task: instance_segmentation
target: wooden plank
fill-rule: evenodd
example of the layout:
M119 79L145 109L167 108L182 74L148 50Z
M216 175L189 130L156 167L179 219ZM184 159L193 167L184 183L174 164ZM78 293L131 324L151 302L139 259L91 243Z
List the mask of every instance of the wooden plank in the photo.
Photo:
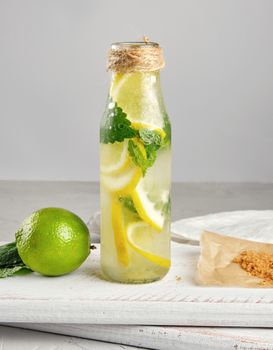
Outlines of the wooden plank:
M89 325L83 324L20 324L19 327L28 328L48 332L68 335L88 339L93 339L118 343L126 345L137 346L159 350L207 350L215 349L219 350L240 349L258 350L261 349L273 350L273 333L271 329L223 328L191 327L141 326Z
M82 350L122 350L126 349L131 350L140 348L126 346L118 344L112 344L108 342L105 342L87 339L82 339L77 337L60 335L34 331L22 329L13 328L0 325L0 349L3 350L61 350Z
M73 323L108 324L179 325L269 327L273 327L273 296L272 289L215 288L197 286L194 279L196 264L199 253L199 247L192 247L173 243L173 265L169 274L161 281L150 284L138 285L127 285L105 281L100 277L99 260L99 248L92 252L91 256L80 269L72 274L56 278L49 278L34 274L0 280L0 322ZM182 276L182 280L177 280L177 276Z

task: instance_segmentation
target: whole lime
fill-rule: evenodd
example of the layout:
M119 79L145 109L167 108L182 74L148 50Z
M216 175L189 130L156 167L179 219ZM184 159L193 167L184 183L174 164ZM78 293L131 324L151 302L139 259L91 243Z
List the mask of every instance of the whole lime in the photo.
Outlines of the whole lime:
M59 208L44 208L33 213L30 217L26 218L19 229L16 233L16 244L20 257L27 266L34 271L49 276L57 276L69 273L77 269L85 260L88 256L90 251L90 238L88 229L85 223L75 214L67 210Z

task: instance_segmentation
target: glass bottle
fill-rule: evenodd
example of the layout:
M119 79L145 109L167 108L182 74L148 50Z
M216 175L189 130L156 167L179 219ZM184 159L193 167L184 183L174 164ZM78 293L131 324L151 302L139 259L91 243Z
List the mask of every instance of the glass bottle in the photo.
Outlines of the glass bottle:
M168 272L170 265L170 197L171 175L171 133L170 122L164 105L160 83L160 73L159 69L154 70L152 62L151 67L142 71L138 64L129 71L116 67L112 75L112 79L105 112L101 123L100 134L100 190L101 212L101 266L103 274L107 279L125 283L145 283L161 279ZM112 48L122 50L153 48L159 48L157 43L139 43L121 43L113 44Z

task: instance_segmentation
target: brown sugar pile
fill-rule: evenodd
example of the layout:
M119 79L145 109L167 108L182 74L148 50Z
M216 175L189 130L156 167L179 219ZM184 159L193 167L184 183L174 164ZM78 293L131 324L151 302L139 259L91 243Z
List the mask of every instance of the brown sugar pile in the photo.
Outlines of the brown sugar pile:
M239 264L242 268L253 276L263 279L263 281L269 284L273 284L273 255L261 252L258 252L250 250L246 250L241 253L237 257L233 259L233 262Z

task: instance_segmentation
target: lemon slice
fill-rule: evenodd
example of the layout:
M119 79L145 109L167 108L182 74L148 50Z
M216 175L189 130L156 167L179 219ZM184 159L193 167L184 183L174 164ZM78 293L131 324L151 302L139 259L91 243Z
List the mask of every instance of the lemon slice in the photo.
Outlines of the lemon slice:
M156 230L160 232L163 228L164 224L164 217L161 210L155 208L155 202L151 201L145 188L145 177L139 181L137 185L133 190L131 194L132 199L134 203L136 209L139 215L144 221L152 226Z
M105 174L115 174L123 171L129 167L130 161L127 150L128 148L128 140L123 141L125 142L116 142L112 144L102 144L100 145L101 155L101 172Z
M143 89L143 81L144 75L140 73L115 73L113 77L112 84L110 90L110 95L117 104L123 108L127 109L127 107L133 106L133 102L139 99L140 94ZM134 108L138 108L141 107L137 104L135 104Z
M109 191L114 192L125 194L132 192L139 181L142 175L141 169L133 165L130 167L125 171L119 174L113 174L115 175L107 174L102 174L101 177L101 181L102 183Z
M136 251L144 257L155 264L165 268L170 268L170 260L160 255L165 252L166 248L168 237L165 233L160 235L151 228L148 224L139 221L131 223L127 227L127 239L130 246Z
M119 202L117 198L115 198L112 203L111 211L112 221L112 226L114 233L114 237L116 248L117 256L120 263L124 266L128 266L129 262L128 247L128 245L126 237L126 231L123 218L122 206L120 202Z
M158 102L157 87L156 89L157 79L157 73L133 72L135 73L115 73L113 79L110 91L110 96L123 110L126 113L129 120L135 123L144 122L148 125L154 125L162 129L164 125L161 108Z
M126 82L129 81L130 83L130 75L121 73L114 73L112 84L110 90L110 94L114 101L117 102L117 101L120 91L124 85L126 88Z

